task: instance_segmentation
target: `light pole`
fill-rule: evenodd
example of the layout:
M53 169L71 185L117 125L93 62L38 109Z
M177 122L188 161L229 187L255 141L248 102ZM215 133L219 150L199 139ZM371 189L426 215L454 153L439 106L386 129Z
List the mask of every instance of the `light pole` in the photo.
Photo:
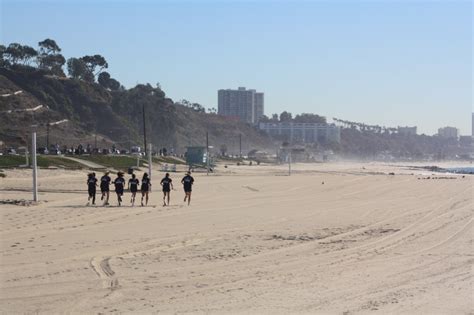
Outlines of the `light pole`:
M242 158L242 134L239 134L239 157Z
M209 136L207 131L206 133L206 155L207 175L209 175L210 162L209 159Z
M142 106L143 120L143 129L144 141L144 145L145 155L147 152L147 146L146 129L146 121L145 106L144 102Z
M148 171L150 180L151 182L152 166L152 145L150 142L148 150Z
M291 148L290 148L288 156L288 162L289 172L288 176L291 176L291 167L292 159Z
M37 166L36 147L36 132L33 128L32 135L32 159L33 179L33 201L37 202L38 200L37 178Z
M46 144L46 148L49 152L50 148L49 144L50 132L50 127L56 125L58 125L69 121L66 119L65 119L51 123L49 121L46 126L47 126L47 133Z
M38 201L37 176L37 169L36 146L36 125L32 125L32 153L33 185L33 199L36 203ZM34 112L43 108L43 105L39 105L33 108L19 109L9 110L1 112L0 113L8 114L20 112L32 112L34 115ZM21 91L14 92L16 93L6 95L6 94L2 95L2 97L21 94L23 92Z

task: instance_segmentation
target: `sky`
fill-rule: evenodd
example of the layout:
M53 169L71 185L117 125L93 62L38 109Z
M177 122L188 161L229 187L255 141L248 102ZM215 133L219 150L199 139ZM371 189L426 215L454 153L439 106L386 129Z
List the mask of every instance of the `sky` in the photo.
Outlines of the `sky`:
M47 38L55 39L66 58L95 54L102 54L109 63L108 73L128 88L138 83L159 83L168 96L175 100L185 99L202 104L207 108L217 107L217 90L245 86L265 93L265 115L285 111L293 113L314 113L328 117L387 126L418 126L418 133L435 134L439 127L452 126L459 128L463 135L471 135L471 113L473 109L472 21L473 9L471 1L413 1L407 0L337 1L283 1L279 0L243 1L104 1L0 0L0 42L5 45L15 42L36 47L38 42Z

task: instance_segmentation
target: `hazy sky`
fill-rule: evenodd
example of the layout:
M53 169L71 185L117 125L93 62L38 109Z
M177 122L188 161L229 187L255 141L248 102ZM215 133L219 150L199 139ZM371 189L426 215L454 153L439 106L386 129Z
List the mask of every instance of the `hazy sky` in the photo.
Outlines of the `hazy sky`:
M101 53L108 61L110 74L128 88L140 82L160 83L167 95L175 100L185 99L203 104L206 108L217 107L217 89L243 86L265 92L265 114L287 110L293 113L310 112L354 121L391 126L417 125L421 133L434 134L438 127L450 125L460 128L462 134L471 134L472 89L472 3L468 1L216 1L1 1L1 43L19 42L37 47L37 42L47 38L56 39L66 58Z

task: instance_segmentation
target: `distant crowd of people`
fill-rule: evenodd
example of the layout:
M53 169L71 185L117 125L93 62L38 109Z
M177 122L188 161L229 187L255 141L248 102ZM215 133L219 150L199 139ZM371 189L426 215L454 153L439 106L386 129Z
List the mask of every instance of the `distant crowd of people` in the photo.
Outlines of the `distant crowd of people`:
M101 194L101 198L104 206L109 205L110 185L114 185L117 198L118 206L121 206L123 201L122 198L124 194L126 183L123 172L118 172L116 178L112 181L108 171L98 180L95 173L89 173L87 178L88 194L88 201L87 205L95 205L96 193L96 188L100 186ZM135 204L135 198L140 186L141 195L141 206L147 205L149 200L149 195L152 185L148 173L144 173L141 180L141 187L140 181L135 174L132 174L127 187L131 194L130 202L133 207ZM163 194L163 206L170 206L170 191L174 189L172 181L168 172L165 176L160 183ZM184 202L187 202L190 206L191 199L192 187L194 183L194 179L189 171L188 171L181 181L185 193Z

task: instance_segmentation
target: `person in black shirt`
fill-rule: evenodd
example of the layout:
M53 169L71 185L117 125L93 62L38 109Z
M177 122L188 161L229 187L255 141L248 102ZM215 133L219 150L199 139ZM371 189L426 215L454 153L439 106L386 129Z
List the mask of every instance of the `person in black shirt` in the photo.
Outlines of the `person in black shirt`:
M91 204L90 203L91 198L92 200L92 205L95 205L96 188L97 184L97 179L95 173L91 173L89 174L88 175L87 183L88 187L88 192L89 198L88 196L88 201L87 205Z
M151 183L147 173L144 173L142 180L141 188L142 196L141 201L141 205L144 206L143 200L146 195L146 206L148 203L149 196L149 192L151 185Z
M132 178L128 180L128 187L132 195L131 198L131 202L132 206L134 205L136 194L138 190L139 180L137 179L135 174L132 174Z
M109 205L109 187L111 182L111 178L108 176L109 174L108 170L101 178L100 185L102 196L101 195L101 200L104 200L104 196L106 198L104 202L104 205Z
M169 173L166 173L165 177L162 179L160 185L161 183L164 196L163 194L163 206L169 205L170 203L170 190L173 189L172 179L169 177ZM167 196L167 203L168 201L167 205L165 200Z
M124 192L125 180L123 176L124 175L122 172L118 172L117 175L118 176L114 181L115 189L117 196L118 201L118 205L121 206L122 198Z
M184 202L188 201L188 205L190 205L191 198L192 186L194 182L194 178L192 177L190 172L188 171L186 174L185 178L184 176L181 182L183 185L184 190L185 194Z

